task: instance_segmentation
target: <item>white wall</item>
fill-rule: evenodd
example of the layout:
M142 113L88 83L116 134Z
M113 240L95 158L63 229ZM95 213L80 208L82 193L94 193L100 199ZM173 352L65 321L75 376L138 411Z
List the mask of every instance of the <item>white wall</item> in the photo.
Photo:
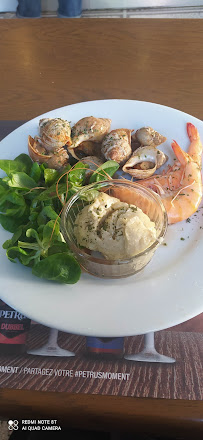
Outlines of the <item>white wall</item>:
M56 0L41 0L41 4L43 12L44 11L56 11L58 7L58 1Z
M83 0L82 5L83 3L83 9L90 9L121 8L152 7L156 6L163 7L161 6L170 7L196 6L203 6L203 0ZM0 0L0 12L15 11L17 6L17 0ZM56 11L58 6L58 0L41 0L42 4L42 11Z
M0 12L15 11L17 6L17 0L0 0Z
M83 0L83 9L88 9L123 8L132 8L153 7L172 7L195 6L203 6L203 0Z

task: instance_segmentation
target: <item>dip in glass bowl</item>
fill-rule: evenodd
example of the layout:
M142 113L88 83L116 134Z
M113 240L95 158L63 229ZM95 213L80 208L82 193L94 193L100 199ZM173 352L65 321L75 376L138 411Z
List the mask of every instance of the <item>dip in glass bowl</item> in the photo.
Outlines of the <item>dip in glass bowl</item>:
M149 263L158 247L163 241L167 228L167 213L159 196L151 190L139 184L122 179L112 179L94 183L83 188L70 198L64 207L61 219L61 233L83 269L92 275L103 278L121 278L136 274Z

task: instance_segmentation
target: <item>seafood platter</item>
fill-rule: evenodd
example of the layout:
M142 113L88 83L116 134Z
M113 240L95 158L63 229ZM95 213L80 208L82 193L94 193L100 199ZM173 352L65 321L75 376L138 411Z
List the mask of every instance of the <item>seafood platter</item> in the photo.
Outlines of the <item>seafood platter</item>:
M22 277L26 285L45 286L46 296L52 296L56 290L61 290L63 296L81 284L86 290L92 285L88 294L92 299L92 291L98 288L98 292L110 284L122 294L118 286L129 286L130 292L143 284L145 295L148 286L161 282L168 299L168 285L175 286L176 280L172 274L183 259L187 270L190 257L197 260L198 248L201 244L200 232L201 228L202 177L201 173L202 155L202 123L191 116L157 104L120 100L109 100L78 104L53 111L39 117L16 130L19 134L16 155L9 147L15 132L2 142L3 152L0 162L1 173L0 188L1 257L7 274L11 273L11 283L22 284ZM138 332L164 327L165 323L179 322L200 311L202 301L199 295L202 290L201 280L196 280L199 291L191 311L186 299L187 307L177 299L175 316L156 318L155 310L143 327L139 319L136 327ZM132 317L125 331L109 324L107 335L134 334ZM91 316L89 334L98 327L98 334L105 336L100 324L96 324L92 314L88 312ZM180 129L175 128L173 137L172 128L176 119L180 119ZM167 282L163 284L162 275L164 271ZM181 281L183 276L183 262L180 271ZM40 312L36 318L44 322ZM187 234L190 228L191 243ZM131 111L135 105L134 118ZM195 226L191 230L191 224L196 222ZM19 143L23 139L22 150ZM170 114L173 124L169 123ZM141 113L136 117L137 109ZM181 285L178 279L177 288Z

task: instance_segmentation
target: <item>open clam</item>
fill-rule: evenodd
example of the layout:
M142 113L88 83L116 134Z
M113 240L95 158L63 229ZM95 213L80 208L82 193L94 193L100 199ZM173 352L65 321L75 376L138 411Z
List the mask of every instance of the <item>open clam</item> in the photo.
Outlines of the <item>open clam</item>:
M155 171L159 168L168 160L168 156L158 149L152 146L145 146L137 148L132 155L122 168L123 171L129 174L138 179L144 179L149 177L153 175Z
M41 141L46 150L50 151L54 151L66 145L71 145L72 141L71 140L71 128L69 122L60 118L44 118L39 121L39 128Z
M39 164L46 163L48 167L48 168L59 169L60 169L65 166L68 162L68 156L67 152L64 148L60 148L54 151L54 153L48 152L46 150L41 144L40 139L36 137L34 139L30 136L28 136L28 151L31 158L34 162L38 162Z

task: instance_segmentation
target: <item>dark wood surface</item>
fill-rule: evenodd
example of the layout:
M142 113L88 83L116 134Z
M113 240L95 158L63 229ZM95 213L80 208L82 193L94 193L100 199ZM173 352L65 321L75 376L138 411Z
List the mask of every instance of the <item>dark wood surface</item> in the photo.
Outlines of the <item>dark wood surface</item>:
M180 109L201 119L203 118L203 89L202 85L203 75L203 24L202 20L111 19L86 19L76 20L48 19L30 20L2 20L0 30L1 45L0 50L0 120L27 120L57 107L88 100L115 98L134 99L154 102ZM64 425L91 429L139 431L167 436L174 435L184 438L201 438L203 414L203 403L195 401L139 398L59 393L0 389L0 418L51 417L62 421Z
M140 432L163 436L165 440L166 438L195 439L202 439L202 414L200 402L193 402L185 400L180 401L160 399L132 398L114 396L110 396L58 393L47 393L36 391L16 390L0 389L0 406L1 418L4 417L14 419L33 419L37 418L50 419L57 419L62 425L77 428L108 431L132 431L136 433Z

